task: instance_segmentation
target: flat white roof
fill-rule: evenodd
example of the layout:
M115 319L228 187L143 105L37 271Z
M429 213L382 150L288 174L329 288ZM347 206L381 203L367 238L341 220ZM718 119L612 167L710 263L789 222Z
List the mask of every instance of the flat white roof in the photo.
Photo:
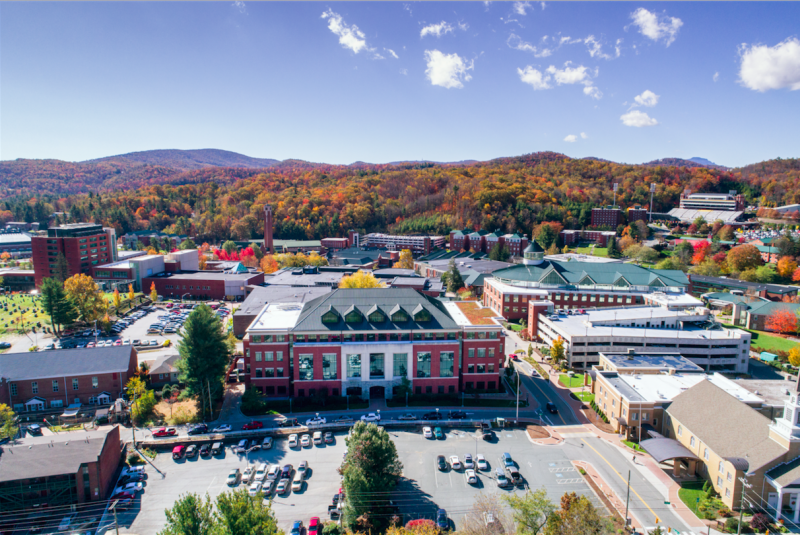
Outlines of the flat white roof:
M659 292L649 294L645 297L662 306L699 307L704 306L703 302L688 293L678 294L667 294Z
M248 328L246 332L257 331L286 330L295 326L303 309L304 303L271 303L264 306L264 307Z
M545 255L543 259L565 262L572 261L594 263L622 263L623 259L617 259L605 257L593 256L583 254L571 253L560 253L562 254L549 255Z
M678 373L673 375L663 374L618 374L618 379L632 388L647 401L653 402L673 400L676 396L703 381L707 380L716 386L745 403L763 403L764 400L732 381L717 373L710 375L699 373L682 374Z
M548 290L543 289L529 288L517 286L514 286L504 283L493 277L487 277L484 281L484 285L490 284L491 286L504 293L511 293L525 295L548 296L549 294Z

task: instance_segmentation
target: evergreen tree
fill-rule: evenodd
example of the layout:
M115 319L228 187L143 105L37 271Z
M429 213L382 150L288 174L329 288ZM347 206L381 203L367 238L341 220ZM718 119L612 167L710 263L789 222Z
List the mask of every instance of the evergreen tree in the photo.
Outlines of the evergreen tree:
M190 394L200 397L203 416L209 405L209 394L212 400L222 389L222 383L231 354L220 320L206 304L193 310L186 321L183 336L178 345L178 350L181 357L177 366L180 371L180 382L185 383Z
M488 256L490 260L506 262L511 256L508 246L506 244L502 244L497 243L490 251Z
M465 286L463 279L455 263L455 259L451 259L449 266L449 269L447 273L447 290L454 293Z
M62 252L59 252L56 258L56 263L54 271L54 276L58 281L62 283L66 281L69 277L69 270L67 260L65 256Z
M610 258L615 258L619 257L620 253L617 246L615 236L610 236L607 242L607 256Z
M42 306L50 317L53 331L57 336L61 337L61 326L72 324L77 318L78 312L74 304L69 298L64 287L63 283L53 278L44 278L42 282L41 293Z

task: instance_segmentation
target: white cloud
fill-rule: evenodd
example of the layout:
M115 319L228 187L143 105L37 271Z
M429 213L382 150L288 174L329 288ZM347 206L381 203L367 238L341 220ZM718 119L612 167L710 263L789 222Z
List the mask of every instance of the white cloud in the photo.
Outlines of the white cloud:
M410 16L413 16L412 10L410 6L409 5L404 3L403 6L404 10L408 11Z
M575 135L567 135L564 139L565 142L568 142L572 143L577 141L577 136Z
M590 85L586 85L583 90L584 94L592 98L597 100L601 99L603 94L596 86Z
M383 49L386 51L396 59L399 59L398 55L391 49L385 48Z
M426 75L433 85L449 88L463 88L463 82L471 80L471 75L467 72L474 69L474 61L467 62L456 54L445 54L437 50L425 50L425 57L427 64Z
M716 82L718 81L719 77L719 72L715 72L715 74L713 76L713 81Z
M589 35L583 42L586 44L588 52L592 58L598 57L599 58L609 60L619 58L621 51L620 45L623 40L618 39L615 44L615 51L614 55L602 52L602 45L593 35Z
M517 69L518 74L522 82L531 85L534 90L539 90L548 89L552 87L549 83L551 78L549 75L545 75L540 71L530 66L526 66L525 69Z
M356 25L347 26L340 15L334 12L330 8L322 14L321 18L328 19L328 27L330 31L339 37L339 42L343 47L351 50L356 54L363 50L373 51L367 46L364 33L360 31Z
M622 123L627 126L634 127L639 127L654 126L659 123L653 118L649 117L647 113L637 110L633 110L621 116Z
M588 135L586 133L582 132L581 131L580 135L582 139L587 139L588 137Z
M407 75L408 74L408 70L406 69L401 69L399 72L404 75Z
M483 5L484 3L485 9L485 11L488 11L491 4L491 0L484 0Z
M532 54L536 57L547 57L553 54L553 49L545 47L540 48L524 41L518 36L512 33L509 37L507 41L508 46L517 50L533 53Z
M543 11L546 7L546 4L543 0L541 3L541 7Z
M248 13L246 11L246 7L245 2L244 2L240 0L237 0L233 2L232 7L235 7L240 13L244 14Z
M420 35L421 38L427 35L433 35L437 37L440 37L445 34L454 31L454 29L451 25L444 21L440 22L442 23L436 24L431 24L422 28Z
M559 69L552 65L547 70L548 74L552 74L557 84L570 84L583 83L589 79L589 73L587 68L581 65L573 68L569 67L570 62L566 62L564 69Z
M460 22L460 20L457 24L460 30L465 31L469 28L469 27L468 23Z
M633 25L637 26L641 34L655 41L663 40L668 47L675 39L679 29L683 24L681 19L664 15L659 21L659 15L644 8L639 8L634 12L630 14L633 21Z
M526 10L530 9L532 10L533 8L528 1L520 2L522 1L518 1L513 3L513 9L516 14L523 16L527 14Z
M762 92L772 89L788 88L792 90L800 90L800 41L796 38L790 38L772 47L764 45L741 45L739 51L741 62L739 77L739 81L743 86L756 91Z
M641 106L652 107L656 105L660 97L651 91L646 89L643 93L634 97L635 105Z

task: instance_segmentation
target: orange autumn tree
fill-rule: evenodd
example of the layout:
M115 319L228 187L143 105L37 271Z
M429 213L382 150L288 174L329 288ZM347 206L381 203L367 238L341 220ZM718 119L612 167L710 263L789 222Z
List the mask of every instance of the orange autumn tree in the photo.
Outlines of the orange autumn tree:
M274 273L280 268L277 261L273 255L266 255L261 259L260 266L262 271L266 274Z
M798 263L794 261L792 257L784 256L778 261L777 266L777 271L780 277L787 279L792 278L794 274L798 267Z
M706 259L709 254L711 250L711 244L707 241L703 240L694 244L694 252L692 258L692 264L699 265Z
M784 334L794 333L797 332L798 322L797 314L786 308L782 308L767 317L765 324L767 330Z

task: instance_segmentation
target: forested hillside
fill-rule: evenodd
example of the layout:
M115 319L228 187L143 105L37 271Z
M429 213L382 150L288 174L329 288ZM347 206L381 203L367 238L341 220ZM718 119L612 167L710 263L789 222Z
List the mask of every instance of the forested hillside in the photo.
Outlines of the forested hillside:
M279 160L271 159L255 158L229 151L214 149L201 149L197 150L154 150L137 152L91 160L81 163L118 162L124 162L157 165L183 171L195 170L210 167L265 168L280 162Z
M775 160L731 171L699 167L624 165L592 159L572 159L558 153L546 152L465 165L439 165L430 163L338 166L289 160L263 170L214 167L164 176L159 174L161 167L145 165L118 171L115 163L73 164L74 173L67 178L85 186L109 174L142 171L140 187L128 191L110 188L99 193L60 196L30 195L0 201L0 220L37 220L55 211L69 212L72 221L93 221L116 227L119 234L132 230L151 229L194 235L205 241L263 237L262 209L269 202L275 211L276 238L308 239L345 235L347 230L447 233L452 228L471 227L530 233L533 226L543 221L560 220L568 228L579 228L590 223L591 207L612 203L612 183L621 183L616 201L623 207L649 203L649 183L657 183L653 209L664 212L677 205L680 194L687 187L696 192L725 192L735 189L746 194L750 202L758 203L763 192L765 201L780 204L800 201L800 165L798 160ZM47 181L60 180L55 168ZM156 176L168 183L149 185Z

